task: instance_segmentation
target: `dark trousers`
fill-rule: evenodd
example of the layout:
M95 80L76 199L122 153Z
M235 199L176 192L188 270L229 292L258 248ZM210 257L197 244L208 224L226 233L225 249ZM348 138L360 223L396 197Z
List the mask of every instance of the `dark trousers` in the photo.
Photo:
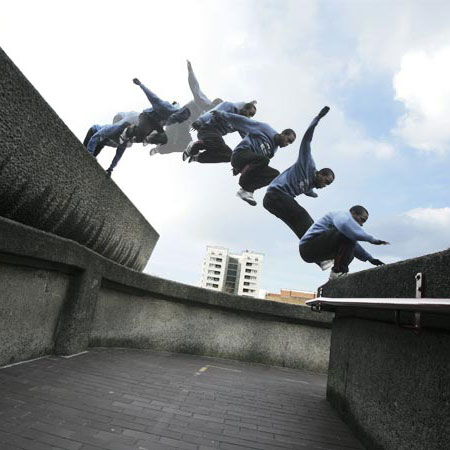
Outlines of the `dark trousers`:
M200 141L194 144L191 149L191 154L198 154L198 163L215 163L230 162L232 153L232 151L226 144L221 134L216 129L208 127L203 127L199 129L197 136ZM200 154L200 150L204 150Z
M263 187L269 185L271 181L279 175L279 171L273 168L268 166L270 159L260 154L254 152L249 149L245 148L233 152L231 159L231 164L236 174L240 173L239 185L246 191L251 192Z
M93 135L95 134L97 130L95 127L91 127L88 131L84 140L83 143L83 144L86 148L88 144ZM93 156L95 157L99 156L98 155L104 147L105 145L100 142L99 142L96 147L93 153Z
M143 112L139 115L138 124L135 131L136 142L142 142L147 135L156 130L157 134L153 136L149 141L149 143L157 145L163 145L167 143L168 139L166 134L162 126L148 113Z
M267 191L264 197L263 202L264 208L287 224L300 240L313 223L313 220L306 210L301 206L297 202L294 198L277 190L272 189Z
M338 231L337 229L333 228L314 237L301 245L299 249L302 259L309 263L318 263L325 260L334 259L333 272L343 272L345 273L349 271L349 265L354 258L354 254L356 241L351 240Z

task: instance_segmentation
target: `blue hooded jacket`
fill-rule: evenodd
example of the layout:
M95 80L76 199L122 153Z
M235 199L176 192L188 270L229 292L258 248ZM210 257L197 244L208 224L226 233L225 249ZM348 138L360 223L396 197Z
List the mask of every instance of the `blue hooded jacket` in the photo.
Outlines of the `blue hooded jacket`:
M314 160L311 154L311 142L315 128L320 121L320 117L316 116L305 133L300 145L298 157L297 161L291 166L275 178L268 187L268 191L273 190L277 190L290 196L295 197L302 194L312 197L318 197L317 193L313 191L315 174L317 170Z
M330 212L312 224L300 241L300 246L320 234L335 228L349 239L355 241L365 241L373 244L377 239L365 232L362 228L360 224L355 221L352 215L349 211L333 211L335 212ZM366 251L357 243L355 247L355 257L362 261L365 261L373 259L371 255Z
M186 107L181 108L161 99L154 93L144 85L142 83L138 85L145 93L152 106L151 108L146 108L143 112L151 116L152 119L161 124L161 126L176 123L180 123L188 119L190 115L190 110Z
M199 117L197 120L200 126L200 128L204 126L212 127L218 130L222 136L237 131L229 122L213 116L210 111L218 111L226 113L232 113L238 115L240 110L242 109L246 102L240 102L234 103L225 101L216 106L215 108Z
M223 112L219 112L219 116L227 122L236 130L246 137L236 146L233 152L238 152L244 149L249 149L255 153L260 154L268 158L272 158L279 147L275 142L274 138L278 133L266 123L256 121L247 117L235 114Z

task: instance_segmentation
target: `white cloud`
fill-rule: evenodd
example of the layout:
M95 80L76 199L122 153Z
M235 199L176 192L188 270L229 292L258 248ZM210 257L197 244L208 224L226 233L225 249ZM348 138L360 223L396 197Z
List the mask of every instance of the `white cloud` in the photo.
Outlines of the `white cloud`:
M426 51L422 50L409 52L402 58L400 71L394 76L394 86L396 93L396 99L403 102L406 110L405 114L399 121L396 131L409 145L423 150L430 151L446 152L450 150L450 45L436 50Z
M388 240L392 244L382 250L389 260L396 260L420 256L436 252L445 250L450 247L450 207L435 208L429 207L425 208L415 208L395 216L391 216L374 226L374 231L377 237Z
M405 217L412 219L413 223L412 225L418 228L428 228L439 234L443 232L450 236L450 207L445 207L436 209L430 208L417 208L409 211L404 214Z

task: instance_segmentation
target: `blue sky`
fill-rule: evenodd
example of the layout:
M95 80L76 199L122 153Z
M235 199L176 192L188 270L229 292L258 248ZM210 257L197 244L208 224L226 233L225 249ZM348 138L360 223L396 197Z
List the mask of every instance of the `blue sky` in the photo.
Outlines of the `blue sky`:
M374 256L388 263L449 248L450 235L449 173L450 169L450 32L448 25L450 6L447 1L323 1L199 0L195 1L63 2L43 0L39 2L17 0L3 5L0 20L0 40L2 47L80 140L93 123L109 123L117 111L140 110L147 106L146 100L130 80L136 76L164 98L182 103L190 101L185 60L191 60L203 91L211 98L218 97L233 101L258 99L257 119L268 123L277 129L294 128L300 137L319 110L326 104L332 109L317 127L312 146L317 167L332 167L337 176L334 185L320 191L318 199L296 198L315 219L332 210L346 209L355 204L365 205L371 213L365 231L392 244L385 247L365 246ZM326 281L328 274L299 260L297 239L287 226L262 208L263 189L255 194L258 204L254 209L235 197L238 186L227 165L186 165L178 154L148 156L148 147L136 146L126 154L112 177L162 236L145 271L158 276L197 285L207 245L221 245L235 252L247 249L266 254L262 288L274 292L282 288L313 290ZM275 154L271 165L282 171L296 160L299 141ZM113 156L112 150L105 150L98 161L106 168ZM370 268L370 264L355 262L352 271ZM232 146L239 140L232 135L227 140Z

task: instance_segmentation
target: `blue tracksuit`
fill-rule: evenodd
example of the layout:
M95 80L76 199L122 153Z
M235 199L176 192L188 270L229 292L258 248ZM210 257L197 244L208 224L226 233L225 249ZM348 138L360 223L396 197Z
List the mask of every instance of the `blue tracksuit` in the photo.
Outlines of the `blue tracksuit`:
M230 133L237 131L228 121L221 120L221 118L217 118L212 115L210 111L199 117L197 120L199 124L199 128L206 126L211 127L215 129L223 136ZM212 110L219 111L222 113L231 113L234 115L238 115L240 110L242 109L246 102L240 102L234 103L225 101L219 104Z
M90 153L93 154L98 144L102 144L108 146L114 147L118 147L120 143L119 138L122 132L129 126L129 122L125 120L121 120L115 124L101 126L95 125L98 129L96 133L92 137L89 141L87 147Z
M246 135L240 143L235 147L234 152L238 152L244 149L248 149L255 153L262 155L270 159L274 156L279 146L275 142L274 138L278 133L266 123L256 121L240 115L225 112L221 112L220 115L227 122L236 130L242 134Z
M316 126L320 120L320 116L316 116L308 128L301 142L297 161L273 180L269 186L268 191L273 190L277 190L290 196L295 197L302 194L312 197L317 197L317 193L313 191L314 185L314 179L316 171L316 166L311 154L311 143L314 131Z
M151 108L147 108L142 112L147 114L162 126L165 125L169 125L175 123L180 123L189 118L190 112L187 107L180 108L178 105L174 105L161 99L154 93L144 85L140 84L139 86L146 95L152 106Z
M124 119L115 124L102 126L96 125L94 126L99 130L92 136L87 146L88 150L92 155L95 151L98 144L105 146L117 147L116 154L108 170L113 170L120 160L127 147L132 145L131 141L120 142L120 136L124 130L128 127L130 123Z
M356 241L366 241L372 243L376 242L376 239L372 236L366 233L362 228L353 218L349 211L335 211L327 214L315 222L307 231L300 241L300 246L314 237L318 235L334 228L351 240ZM362 261L365 261L373 259L371 255L366 251L357 243L355 247L355 257Z

